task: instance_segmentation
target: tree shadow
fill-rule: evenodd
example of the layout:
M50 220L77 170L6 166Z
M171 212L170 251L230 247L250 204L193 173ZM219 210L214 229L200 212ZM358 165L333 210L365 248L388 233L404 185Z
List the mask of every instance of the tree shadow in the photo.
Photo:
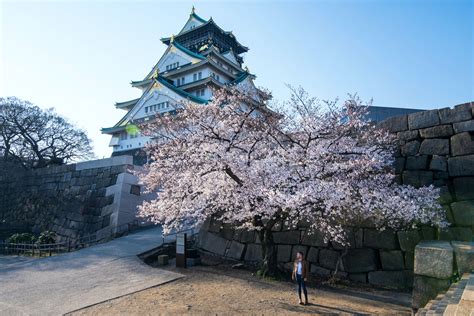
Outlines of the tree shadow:
M318 304L310 303L306 305L294 305L286 303L279 303L281 308L292 312L310 314L338 315L345 313L353 315L371 315L367 313L362 313L350 309L346 309L335 307Z

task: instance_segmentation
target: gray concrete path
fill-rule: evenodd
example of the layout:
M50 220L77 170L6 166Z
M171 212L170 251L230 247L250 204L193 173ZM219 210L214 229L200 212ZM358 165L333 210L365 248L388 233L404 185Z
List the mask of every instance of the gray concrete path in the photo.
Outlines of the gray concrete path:
M114 298L168 282L183 276L169 271L149 267L140 260L137 255L162 245L162 229L155 227L122 237L109 242L62 255L34 260L15 261L0 260L0 315L59 315Z

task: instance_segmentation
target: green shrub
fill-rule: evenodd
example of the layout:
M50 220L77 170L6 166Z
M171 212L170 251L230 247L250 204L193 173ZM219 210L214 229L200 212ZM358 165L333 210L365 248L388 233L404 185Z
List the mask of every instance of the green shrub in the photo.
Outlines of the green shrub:
M55 243L56 234L54 232L48 231L43 231L39 236L37 241L36 242L36 243L41 244L51 244Z
M36 236L30 233L16 233L9 237L7 240L10 243L34 243L36 240Z

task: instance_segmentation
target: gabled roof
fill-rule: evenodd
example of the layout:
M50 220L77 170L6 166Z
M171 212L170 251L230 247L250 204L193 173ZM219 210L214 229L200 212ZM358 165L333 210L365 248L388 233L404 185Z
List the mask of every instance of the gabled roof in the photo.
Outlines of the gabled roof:
M175 86L167 79L161 76L157 76L159 77L153 79L153 83L159 83L168 89L169 89L180 96L190 101L201 104L205 104L209 101L195 96ZM154 85L150 85L135 104L134 104L133 108L128 111L113 127L105 128L101 129L102 133L108 134L124 130L129 123L128 118L130 114L138 104L148 93L153 86Z
M194 102L202 104L204 104L208 102L207 100L197 97L175 86L171 83L165 78L161 76L158 76L155 80L170 89L174 92L183 97L189 99Z
M137 98L132 100L121 102L116 102L114 107L122 109L125 108L125 109L131 107L136 104L139 100L141 98Z
M173 47L179 50L184 53L190 57L195 59L202 60L206 59L206 57L200 54L195 53L180 44L173 40L170 43L162 56L151 70L142 81L135 82L135 83L142 82L150 78L154 72L158 65Z
M191 17L193 17L199 21L203 23L205 23L208 21L204 19L199 16L195 13L194 6L191 13L190 16Z
M151 79L147 79L136 81L131 81L131 83L129 83L133 86L131 87L139 87L152 83L153 79L149 78Z
M240 65L233 62L224 56L222 52L221 54L218 49L214 46L211 46L201 53L203 55L207 57L210 54L212 54L217 57L228 65L232 67L236 70L238 71L242 71L242 69Z
M202 18L198 15L195 13L195 9L194 6L193 6L190 14L188 19L184 25L181 30L178 34L184 33L184 30L188 24L192 22L194 20L202 24L207 23L207 20L206 20Z
M202 55L194 52L188 49L177 42L172 40L170 44L174 46L183 52L193 57L200 59L204 59L206 58Z
M256 77L255 75L248 73L250 72L245 71L241 73L232 81L228 83L230 84L228 85L235 85L243 81L248 77L250 76L251 79L255 79Z
M212 16L208 21L192 29L182 32L175 36L175 38L177 41L188 33L193 32L209 25L214 27L219 31L225 34L234 40L237 46L240 48L241 52L236 52L240 54L240 53L247 52L249 49L245 46L239 43L238 41L231 31L226 31L221 28L213 21ZM172 37L168 37L166 38L162 38L160 39L164 44L169 45L170 42Z

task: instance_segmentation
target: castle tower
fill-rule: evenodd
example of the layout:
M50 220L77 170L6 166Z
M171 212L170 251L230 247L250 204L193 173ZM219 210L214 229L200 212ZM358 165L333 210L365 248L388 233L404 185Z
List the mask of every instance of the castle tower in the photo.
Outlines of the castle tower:
M175 109L174 105L186 100L205 105L212 97L212 88L222 88L232 86L243 87L247 89L255 89L258 96L258 91L253 82L255 76L246 69L242 69L243 59L242 54L248 51L248 48L239 43L233 33L222 29L211 18L206 20L197 15L193 7L188 19L181 31L176 35L160 39L168 47L156 64L142 80L130 82L132 86L141 89L142 93L140 98L116 103L115 107L127 112L113 127L101 129L102 133L111 135L109 146L113 148L112 156L127 154L136 154L147 142L151 141L148 136L141 135L135 124L145 122L155 116Z

